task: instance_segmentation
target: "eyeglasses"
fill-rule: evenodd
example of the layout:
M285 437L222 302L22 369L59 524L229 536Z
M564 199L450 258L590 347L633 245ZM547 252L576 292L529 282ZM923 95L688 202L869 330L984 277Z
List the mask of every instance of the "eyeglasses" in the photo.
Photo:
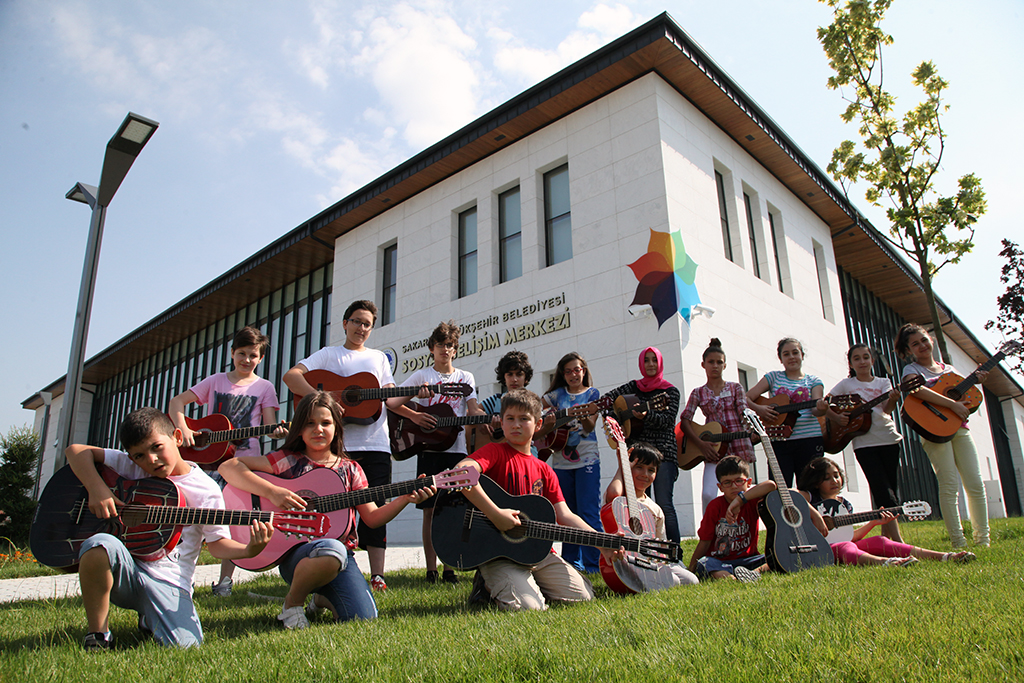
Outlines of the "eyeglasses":
M576 374L581 374L585 372L584 368L580 366L576 367L568 368L563 371L563 374L567 375Z
M457 348L457 344L453 342L446 342L441 345L442 346L447 349L455 349Z
M746 484L751 480L748 478L740 478L738 479L726 479L719 482L722 487L726 488L742 486Z
M359 320L351 319L345 319L344 322L352 324L357 326L362 329L368 330L373 328L373 323Z

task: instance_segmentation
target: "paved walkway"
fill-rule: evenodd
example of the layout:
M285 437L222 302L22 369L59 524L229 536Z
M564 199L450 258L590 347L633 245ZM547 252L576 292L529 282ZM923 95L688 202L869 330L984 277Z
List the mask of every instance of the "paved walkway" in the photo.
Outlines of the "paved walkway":
M52 599L79 596L80 590L77 573L64 575L0 580L0 604L27 600ZM385 566L388 571L412 568L425 567L422 547L388 547ZM209 586L219 578L220 564L198 565L193 582L197 586ZM252 580L260 574L236 568L234 579L235 585ZM359 551L355 555L357 563L364 574L369 574L368 556L365 552Z

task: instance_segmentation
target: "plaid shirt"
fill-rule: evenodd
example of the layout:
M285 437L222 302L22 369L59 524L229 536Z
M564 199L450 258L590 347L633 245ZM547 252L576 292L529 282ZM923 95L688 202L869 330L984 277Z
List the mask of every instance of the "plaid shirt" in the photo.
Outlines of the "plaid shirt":
M302 454L280 450L271 453L266 456L275 474L287 479L293 479L319 467L308 459ZM358 463L343 456L331 469L338 473L340 480L338 490L330 493L340 493L368 488L368 482L364 472ZM356 524L352 523L348 532L344 537L338 538L351 550L355 550L358 543ZM355 514L353 509L353 520Z
M722 427L724 432L732 432L747 431L743 425L741 415L747 404L744 390L738 383L726 382L725 387L720 395L715 395L705 384L692 391L681 417L692 421L697 408L700 408L707 421L718 422ZM734 455L749 463L755 462L755 455L751 441L747 438L725 442L725 448L721 451L720 456Z

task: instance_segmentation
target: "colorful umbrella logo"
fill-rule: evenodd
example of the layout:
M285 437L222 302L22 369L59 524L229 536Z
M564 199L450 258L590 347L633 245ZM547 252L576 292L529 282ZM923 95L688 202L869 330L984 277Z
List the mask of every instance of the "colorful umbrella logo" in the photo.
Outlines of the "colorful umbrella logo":
M649 304L652 308L660 326L677 312L689 323L691 318L691 308L701 302L695 283L696 263L686 255L680 232L667 233L651 230L648 251L636 261L629 265L638 281L636 292L631 305Z

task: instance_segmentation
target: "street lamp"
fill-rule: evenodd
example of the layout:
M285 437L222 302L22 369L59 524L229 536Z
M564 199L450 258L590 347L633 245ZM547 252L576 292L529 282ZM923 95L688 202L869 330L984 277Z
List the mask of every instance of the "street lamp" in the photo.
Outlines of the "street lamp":
M129 112L117 132L107 144L101 175L99 188L79 182L66 194L66 198L90 205L92 213L68 368L59 433L60 437L55 468L64 463L64 450L72 443L80 393L81 379L97 268L106 209L137 156L158 127L157 122Z

